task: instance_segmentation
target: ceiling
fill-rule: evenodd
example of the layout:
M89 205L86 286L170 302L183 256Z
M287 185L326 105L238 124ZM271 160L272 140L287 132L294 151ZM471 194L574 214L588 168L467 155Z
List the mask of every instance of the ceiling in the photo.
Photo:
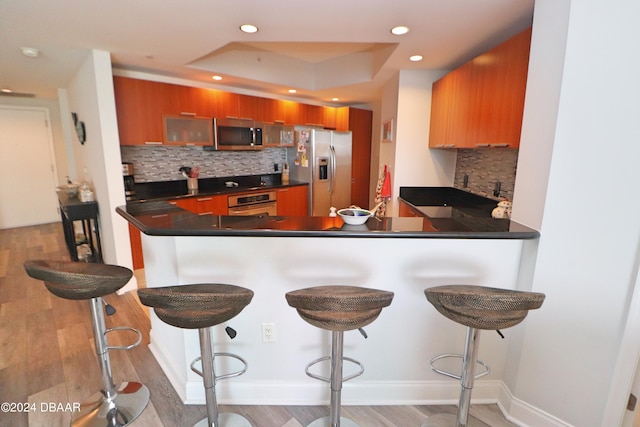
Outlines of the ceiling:
M278 97L331 105L352 105L370 103L379 97L381 87L401 69L451 69L527 27L532 23L534 0L215 0L114 0L94 2L81 0L0 0L0 88L8 88L19 94L32 94L39 98L57 98L57 88L65 88L92 48L111 52L114 73L139 72L195 81L200 85L230 90L266 92ZM389 29L398 25L409 26L409 33L401 36L392 35ZM241 32L239 26L247 23L256 25L260 30L252 35ZM23 56L21 47L31 47L40 50L37 58ZM417 54L424 56L421 62L409 62L409 56ZM213 73L224 77L219 83L212 80ZM288 89L297 89L296 95L289 94Z

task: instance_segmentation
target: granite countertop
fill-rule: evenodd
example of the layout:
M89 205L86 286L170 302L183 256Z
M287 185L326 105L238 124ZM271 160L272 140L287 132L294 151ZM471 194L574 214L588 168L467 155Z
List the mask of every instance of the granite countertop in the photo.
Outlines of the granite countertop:
M151 201L147 202L132 202L117 208L117 212L143 233L154 236L245 236L268 237L314 237L401 238L480 239L534 239L540 236L538 232L520 224L510 221L481 220L466 224L446 218L434 227L430 218L408 217L398 217L379 219L371 218L363 225L354 226L345 224L340 217L315 217L305 216L295 217L273 216L235 216L197 215L163 201Z
M304 185L309 185L303 182L291 181L287 184L282 183L280 174L268 174L266 175L254 175L214 178L202 178L198 180L198 190L193 191L188 189L186 179L167 181L140 183L135 184L136 195L132 201L154 201L223 194L228 194L242 192L248 192L260 190L271 190L281 188ZM225 184L231 182L238 184L229 187Z
M451 223L456 223L460 226L466 226L472 229L482 228L487 231L497 231L509 229L516 223L508 219L494 219L491 215L492 210L497 207L499 200L495 200L452 187L400 187L400 199L427 217L434 227L438 229L452 227Z

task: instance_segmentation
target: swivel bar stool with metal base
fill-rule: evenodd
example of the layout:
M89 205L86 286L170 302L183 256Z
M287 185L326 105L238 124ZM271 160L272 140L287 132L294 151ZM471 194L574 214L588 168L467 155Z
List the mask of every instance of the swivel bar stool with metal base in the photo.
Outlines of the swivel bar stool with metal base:
M527 315L529 310L538 309L543 303L545 295L541 293L525 292L478 286L460 285L449 285L429 288L424 291L428 300L441 314L457 323L467 326L464 355L445 354L434 357L431 361L431 365L434 371L460 380L461 390L457 415L454 420L454 415L436 415L429 418L421 427L445 427L449 426L464 427L468 426L471 394L475 379L488 373L490 368L484 363L477 360L480 330L499 330L514 326L521 322ZM463 357L461 376L438 369L433 365L436 361L449 357ZM477 375L475 373L476 364L483 366L486 370Z
M103 384L103 389L89 398L88 402L82 403L80 413L72 422L72 426L93 427L125 427L138 417L149 402L149 391L147 387L137 382L125 382L116 386L113 382L109 350L126 350L136 347L141 341L142 335L138 330L126 327L105 328L103 296L113 293L124 286L131 279L132 271L122 266L104 264L77 262L37 260L25 261L24 268L29 276L43 281L50 292L59 297L74 300L89 300L91 313L96 352L99 360ZM127 346L109 346L106 334L116 330L129 330L137 333L138 337L136 342Z
M331 392L330 407L330 417L321 418L312 422L308 427L345 427L358 426L351 420L340 417L342 383L358 376L364 372L364 368L361 363L350 358L343 357L343 339L344 331L359 329L373 322L379 315L383 307L389 306L394 296L393 292L350 286L319 286L289 292L285 295L289 305L297 309L298 313L304 320L313 325L332 332L332 343L331 356L323 357L315 360L308 364L305 370L308 376L330 383ZM323 377L309 372L309 368L318 363L329 359L331 365L330 378ZM356 364L360 367L360 371L344 378L342 376L343 359Z
M139 289L138 293L141 303L153 308L158 318L168 324L179 328L190 329L198 329L200 342L201 356L192 362L191 369L202 377L204 382L207 417L197 423L194 427L250 427L251 423L245 418L238 414L228 413L219 413L218 408L215 387L217 380L238 376L247 371L247 362L239 356L229 353L214 353L211 335L212 327L225 322L239 314L251 302L254 292L248 289L237 286L224 284L193 284L164 287ZM236 372L216 376L214 369L214 358L223 356L235 358L244 364L244 368ZM198 370L194 365L201 360L202 364L202 371Z

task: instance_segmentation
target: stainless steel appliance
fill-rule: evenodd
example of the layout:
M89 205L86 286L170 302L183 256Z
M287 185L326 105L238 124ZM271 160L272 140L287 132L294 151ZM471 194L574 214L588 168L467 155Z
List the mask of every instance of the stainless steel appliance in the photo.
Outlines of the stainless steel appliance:
M266 192L258 192L249 194L235 195L228 196L228 216L253 216L258 215L273 216L277 216L277 211L276 192L272 191Z
M250 119L236 118L227 118L223 119L217 118L213 118L214 140L214 146L215 150L258 150L263 148L263 124Z
M305 129L295 131L295 146L287 150L290 180L309 183L308 202L309 214L313 216L325 216L329 214L330 207L343 208L348 207L351 203L352 132L343 132L314 129Z
M127 201L135 199L135 187L134 170L134 166L132 163L124 162L122 166L123 177L125 190L125 196Z

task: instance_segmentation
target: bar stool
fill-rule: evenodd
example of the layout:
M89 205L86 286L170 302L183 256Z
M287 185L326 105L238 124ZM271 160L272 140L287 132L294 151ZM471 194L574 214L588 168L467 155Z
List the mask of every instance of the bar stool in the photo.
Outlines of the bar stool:
M105 328L103 296L114 293L129 281L133 273L127 268L115 265L79 262L38 260L29 260L24 263L24 268L30 277L43 281L47 289L56 296L72 300L89 300L96 353L99 361L103 385L103 389L90 397L86 403L81 404L80 413L72 420L72 425L86 427L125 427L138 417L149 402L149 391L147 387L137 382L124 382L116 386L113 382L109 352L111 350L129 350L141 343L142 335L138 330L128 327ZM138 337L135 343L125 346L109 346L106 333L120 330L134 331Z
M421 427L438 427L451 426L464 427L468 425L471 394L475 379L490 373L488 365L478 360L479 334L480 330L495 330L502 335L499 330L514 326L521 322L527 315L529 310L538 309L543 303L545 295L541 293L525 292L478 286L462 285L449 285L429 288L424 291L427 299L441 314L457 323L461 324L467 327L464 355L445 354L434 357L431 361L432 369L436 372L460 380L461 388L457 416L440 414L429 418ZM462 358L462 374L458 375L435 368L435 361L450 357ZM475 370L477 364L484 366L484 371L476 375Z
M198 422L194 427L250 427L251 423L241 415L232 413L219 413L215 389L217 380L239 376L247 371L247 362L239 356L229 353L214 353L211 332L213 326L226 322L240 313L250 302L254 294L251 290L237 286L224 284L193 284L185 285L139 289L138 293L141 303L153 308L158 318L170 325L185 329L198 329L200 342L201 356L191 363L191 369L203 378L207 413L207 417ZM222 375L216 376L214 369L214 361L216 357L229 357L239 360L244 366L242 370ZM202 361L202 370L196 369L195 363ZM235 337L235 333L230 333L231 338Z
M307 365L305 371L307 375L315 379L330 383L331 392L330 407L330 416L317 419L307 427L345 427L358 426L352 420L340 416L342 383L361 375L364 371L363 364L351 358L343 357L343 345L344 331L359 329L366 336L361 328L371 323L377 318L384 307L389 306L394 296L393 292L350 286L319 286L294 291L286 293L286 298L289 305L297 309L299 315L306 321L315 326L332 332L332 344L331 355L314 360ZM328 378L309 372L311 366L330 359L330 377ZM343 378L342 371L344 360L354 363L360 367L360 371L356 373Z

